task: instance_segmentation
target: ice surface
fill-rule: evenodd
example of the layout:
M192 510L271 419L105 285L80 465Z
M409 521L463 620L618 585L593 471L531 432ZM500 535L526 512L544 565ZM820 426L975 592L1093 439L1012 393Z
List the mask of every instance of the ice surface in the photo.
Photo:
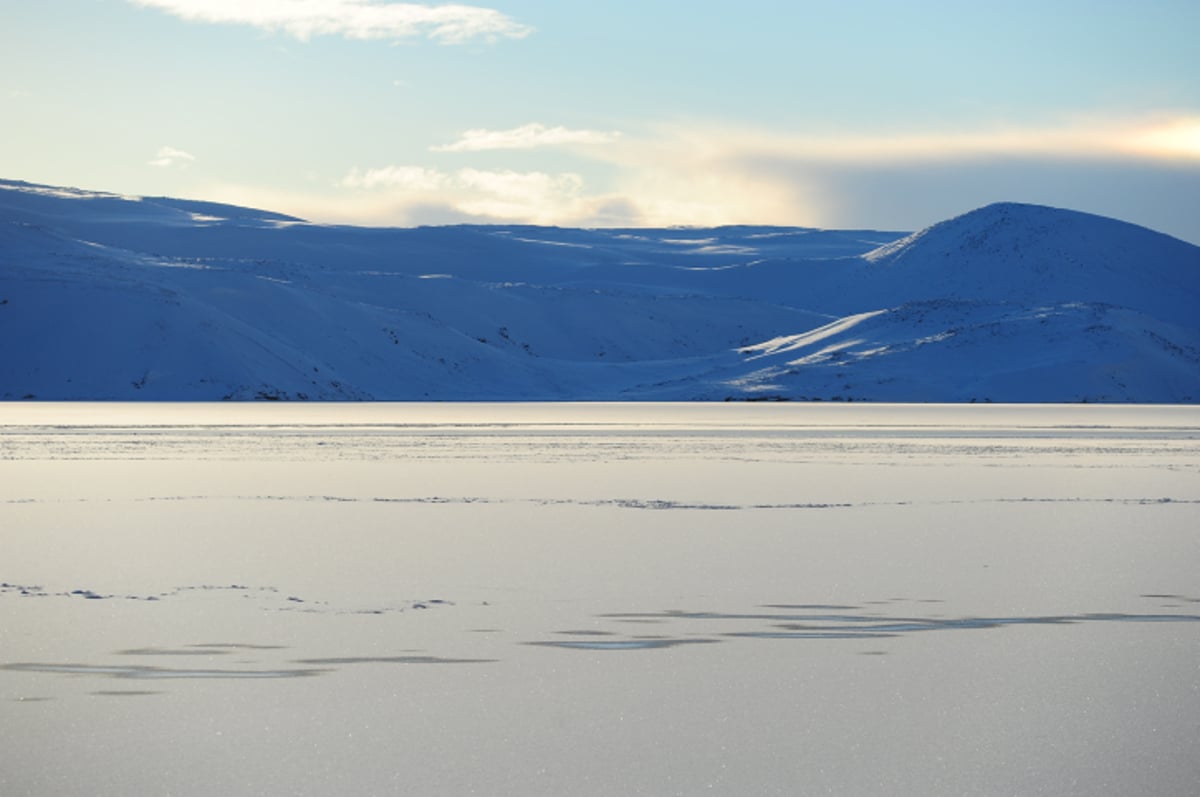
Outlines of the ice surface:
M1194 794L1200 736L1200 601L1195 577L1200 555L1200 416L1194 408L741 404L495 405L31 404L0 407L0 794L10 795L483 793L501 795L712 794Z

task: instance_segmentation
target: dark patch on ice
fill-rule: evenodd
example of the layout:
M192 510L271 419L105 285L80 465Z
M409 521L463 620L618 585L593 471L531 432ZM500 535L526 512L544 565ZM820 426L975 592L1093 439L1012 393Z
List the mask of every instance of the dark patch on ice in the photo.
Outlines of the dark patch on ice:
M166 667L139 665L38 662L23 662L0 664L0 670L15 672L30 672L77 676L95 676L118 679L151 680L192 679L249 680L302 678L331 673L343 666L365 664L429 665L481 664L494 663L497 659L475 658L457 658L426 655L396 655L392 656L350 656L304 659L288 662L302 667L283 666L250 668ZM201 649L209 646L196 646L196 650L160 648L144 648L119 651L117 655L164 655L168 656L207 655L212 652ZM110 690L92 694L154 694L154 692ZM277 646L258 646L248 645L249 649L278 649ZM215 651L222 653L230 652L240 646L230 646L229 650Z
M135 665L101 665L70 663L22 663L0 664L0 670L78 675L95 675L123 679L277 679L315 676L326 671L318 669L239 670L235 669L177 669Z
M843 631L820 630L812 631L796 631L786 632L782 631L734 632L723 634L723 636L766 639L870 639L894 637L896 633L877 632L853 630Z
M650 625L663 623L667 621L661 618L649 617L631 617L627 618L617 618L617 621L630 624L647 624ZM602 615L604 618L610 615Z
M89 693L96 696L126 697L149 696L163 694L162 692L149 690L98 690Z
M1014 626L1055 626L1092 623L1200 623L1200 615L1188 614L1094 613L1065 615L978 617L974 616L957 618L904 616L888 617L875 614L847 613L824 613L818 604L815 613L729 613L706 611L665 610L661 612L606 614L599 617L617 621L639 620L657 618L664 622L704 622L717 621L729 624L756 623L762 627L743 630L724 630L718 635L733 638L786 639L830 639L885 638L929 631L993 629ZM803 609L804 605L776 604L763 608Z
M1194 603L1200 603L1200 598L1187 596L1178 594L1159 593L1141 594L1140 597L1147 598L1167 599L1181 602Z
M636 639L614 640L566 641L537 641L523 643L527 645L550 647L578 650L613 651L659 649L696 644L713 644L721 640L705 638L686 639L674 638L657 638L651 639L637 638Z
M245 599L256 601L259 608L265 611L286 611L343 615L362 614L381 615L455 605L451 601L439 598L402 601L386 605L357 608L332 605L327 601L286 594L274 586L251 586L237 583L222 585L188 585L153 594L104 593L85 588L55 591L49 591L40 586L22 585L5 582L0 584L0 596L10 594L25 597L51 598L55 597L91 600L112 600L156 602L180 597L189 593L233 593Z
M270 645L242 644L238 643L228 644L203 643L189 645L179 648L168 648L150 647L130 649L116 651L114 655L143 656L199 656L228 655L236 652L255 651L284 650L287 646Z
M4 582L0 584L0 595L7 594L14 594L25 597L39 597L47 594L41 586L12 584L13 583Z
M15 593L28 597L61 597L97 600L157 601L165 598L172 597L191 591L219 591L262 592L273 593L279 591L272 587L250 587L242 585L204 585L179 587L166 592L146 595L111 593L102 593L86 588L50 592L39 586L27 586L4 583L0 585L0 594Z
M495 663L496 659L453 658L419 655L421 656L409 655L405 656L373 656L341 657L306 659L297 660L293 663L310 665L331 666L362 664L391 664L414 665Z
M681 509L692 510L727 511L736 511L742 509L741 505L682 502L659 499L602 499L589 501L572 501L568 502L589 506L610 506L628 509L651 510L677 510Z
M234 651L227 649L214 648L204 649L179 649L157 648L143 648L120 650L115 652L116 655L137 656L198 656L227 655Z
M908 500L851 502L796 502L739 504L681 501L668 499L616 498L595 499L503 498L480 496L417 496L413 497L373 496L364 497L325 495L194 495L190 496L155 496L121 499L130 503L173 501L210 501L217 500L240 501L408 504L446 505L499 504L525 504L537 506L564 506L609 507L638 510L737 511L756 510L819 510L915 506L985 505L990 504L1098 504L1143 506L1154 505L1200 505L1200 499L1164 497L1004 497L969 499L947 499L916 502ZM112 503L113 499L45 499L18 498L0 500L1 504L36 503L87 503L96 500Z
M852 610L862 608L855 605L825 604L764 604L761 608L766 608L790 610Z

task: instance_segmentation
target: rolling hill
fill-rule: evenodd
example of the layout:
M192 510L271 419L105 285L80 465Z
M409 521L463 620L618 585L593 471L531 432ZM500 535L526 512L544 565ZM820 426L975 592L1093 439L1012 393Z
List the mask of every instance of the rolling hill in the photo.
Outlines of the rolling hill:
M134 197L0 180L0 400L224 400L669 400L780 399L942 402L1193 402L1200 399L1200 248L1124 222L1066 210L1010 203L990 205L914 233L741 226L710 229L569 229L506 225L388 229L317 225L280 214L204 202Z

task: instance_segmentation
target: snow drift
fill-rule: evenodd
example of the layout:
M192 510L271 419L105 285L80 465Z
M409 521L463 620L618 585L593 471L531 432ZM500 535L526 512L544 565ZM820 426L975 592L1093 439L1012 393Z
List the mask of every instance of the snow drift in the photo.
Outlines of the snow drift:
M199 400L239 399L518 400L705 400L767 398L821 400L1194 402L1200 393L1200 248L1123 222L1071 211L1017 204L990 205L915 233L738 226L709 229L586 230L519 226L468 226L386 229L315 225L284 215L211 203L130 197L0 180L0 399Z

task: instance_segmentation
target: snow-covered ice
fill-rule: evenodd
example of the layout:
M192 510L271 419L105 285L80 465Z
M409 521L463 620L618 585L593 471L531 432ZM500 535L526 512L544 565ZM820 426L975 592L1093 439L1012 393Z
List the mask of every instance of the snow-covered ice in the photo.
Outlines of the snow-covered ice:
M808 404L32 404L3 406L0 428L0 794L80 794L726 794L986 795L1194 794L1200 738L1200 590L1200 414L1192 407L913 406Z

